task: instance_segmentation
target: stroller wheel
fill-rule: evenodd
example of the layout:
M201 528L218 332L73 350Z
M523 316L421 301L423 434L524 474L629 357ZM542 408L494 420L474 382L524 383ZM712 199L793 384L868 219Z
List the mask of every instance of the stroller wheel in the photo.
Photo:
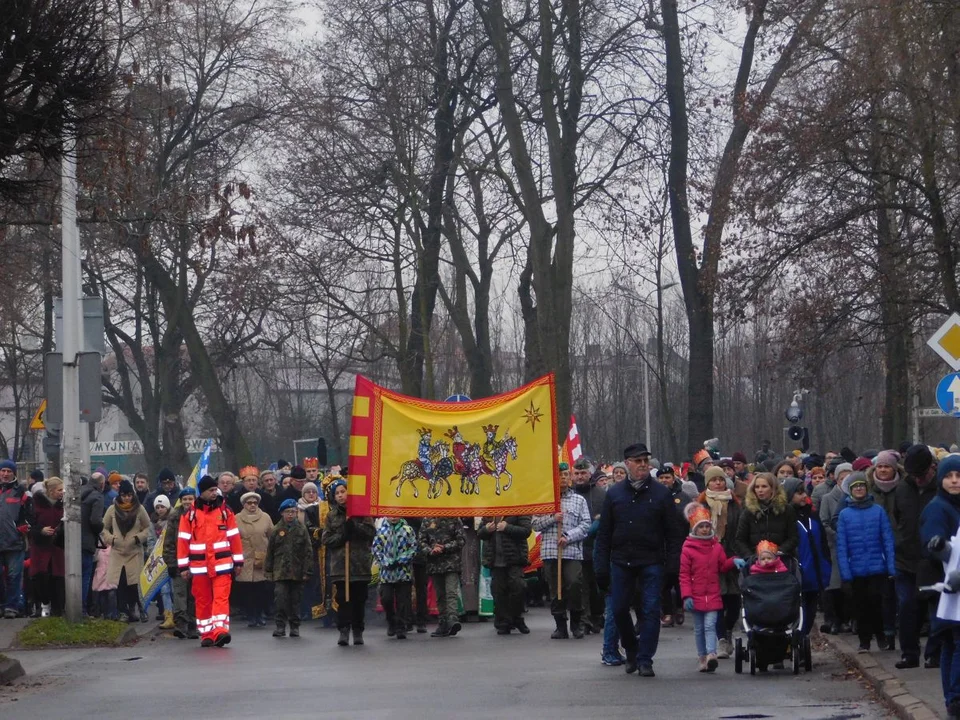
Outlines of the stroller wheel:
M804 670L809 673L812 669L812 655L811 642L809 636L804 638L803 644L804 664Z
M737 638L735 642L734 654L735 664L735 674L741 674L743 670L744 650L742 640L741 638Z

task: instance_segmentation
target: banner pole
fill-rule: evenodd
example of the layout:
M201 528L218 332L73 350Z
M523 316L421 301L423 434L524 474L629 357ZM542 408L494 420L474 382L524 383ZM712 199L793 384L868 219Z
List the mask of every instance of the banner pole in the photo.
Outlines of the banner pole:
M557 570L557 600L563 600L562 581L562 548L558 549Z
M350 602L350 541L346 541L345 546L345 602Z

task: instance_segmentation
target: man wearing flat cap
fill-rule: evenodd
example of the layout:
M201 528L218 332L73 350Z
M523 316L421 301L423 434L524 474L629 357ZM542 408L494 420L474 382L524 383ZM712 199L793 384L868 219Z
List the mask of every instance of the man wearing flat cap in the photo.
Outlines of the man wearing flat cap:
M638 671L641 677L654 677L653 659L659 640L661 604L661 589L665 559L672 555L678 555L686 534L685 525L666 487L650 477L650 452L644 444L636 443L623 450L628 473L626 481L614 485L608 490L602 509L596 543L595 571L597 582L602 590L610 589L614 616L627 657L625 668L628 674ZM631 599L638 588L641 611L639 639L635 632L630 615Z

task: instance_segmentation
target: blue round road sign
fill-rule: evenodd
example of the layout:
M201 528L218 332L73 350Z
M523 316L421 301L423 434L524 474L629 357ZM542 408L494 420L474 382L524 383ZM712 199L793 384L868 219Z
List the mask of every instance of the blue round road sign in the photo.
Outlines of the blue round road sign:
M936 394L937 403L942 412L948 415L960 418L960 373L952 373L945 376L938 384Z
M450 395L444 402L468 402L472 400L469 396L461 394Z

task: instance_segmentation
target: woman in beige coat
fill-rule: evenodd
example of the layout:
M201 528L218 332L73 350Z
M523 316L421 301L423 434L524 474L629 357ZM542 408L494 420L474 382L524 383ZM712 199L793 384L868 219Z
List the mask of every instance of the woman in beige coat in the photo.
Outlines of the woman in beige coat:
M105 544L111 548L106 577L107 584L116 586L117 606L120 610L120 621L139 621L138 583L144 560L144 550L152 528L148 514L139 501L130 480L122 480L119 486L119 494L104 515L102 537Z
M245 610L249 628L265 627L265 617L273 592L271 583L267 582L264 570L264 562L273 526L270 516L259 508L260 496L257 492L247 492L241 496L242 510L236 515L237 525L241 537L244 559L244 564L235 579L238 604Z

